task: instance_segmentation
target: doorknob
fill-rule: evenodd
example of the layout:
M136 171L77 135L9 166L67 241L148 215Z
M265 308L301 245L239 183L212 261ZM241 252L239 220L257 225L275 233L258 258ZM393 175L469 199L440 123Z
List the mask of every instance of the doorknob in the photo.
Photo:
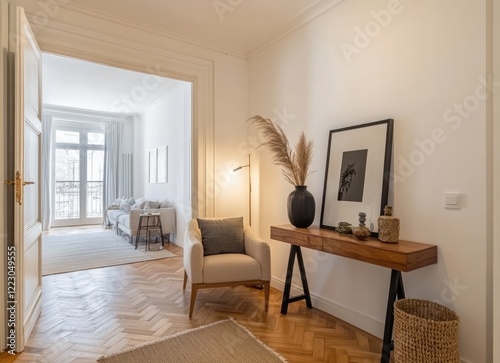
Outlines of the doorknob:
M15 180L13 181L9 181L5 180L3 185L14 185L15 187L15 197L16 201L20 206L22 203L22 187L25 185L31 185L36 183L34 182L28 182L22 181L22 179L21 175L19 171L17 171L15 176Z

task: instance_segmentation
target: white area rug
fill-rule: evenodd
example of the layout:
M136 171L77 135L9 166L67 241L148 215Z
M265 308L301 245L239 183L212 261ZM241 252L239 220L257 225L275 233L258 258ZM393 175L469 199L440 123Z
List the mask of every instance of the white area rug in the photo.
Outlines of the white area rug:
M171 257L176 255L166 250L149 251L145 252L144 243L140 243L136 251L135 246L129 243L127 239L117 235L110 230L100 232L94 232L45 236L42 240L42 258L43 262L42 271L42 275L48 275L125 264Z
M97 363L129 363L133 362L150 363L180 362L187 363L230 363L234 362L243 363L286 363L286 359L274 351L258 339L244 327L232 319L220 321L204 326L185 331L153 342L146 343L124 351L99 358Z

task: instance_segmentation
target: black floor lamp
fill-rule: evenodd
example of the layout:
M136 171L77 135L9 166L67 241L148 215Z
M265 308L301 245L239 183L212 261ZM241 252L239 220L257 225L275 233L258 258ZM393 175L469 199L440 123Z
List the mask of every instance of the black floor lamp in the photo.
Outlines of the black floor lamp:
M243 168L248 167L249 169L248 175L249 191L248 195L249 215L249 224L251 227L251 168L250 153L248 156L248 164L246 165L238 166L237 168L233 169L233 172L235 172Z

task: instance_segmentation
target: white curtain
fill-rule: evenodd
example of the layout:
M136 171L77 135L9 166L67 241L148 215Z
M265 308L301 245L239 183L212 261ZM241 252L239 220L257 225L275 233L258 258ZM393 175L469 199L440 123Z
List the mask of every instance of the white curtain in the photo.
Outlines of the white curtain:
M104 182L103 211L106 211L107 206L113 202L118 196L119 188L120 162L121 148L122 130L123 128L121 123L116 121L108 121L106 126L105 149L104 176Z
M42 121L42 168L41 173L42 179L42 196L41 200L42 206L42 226L43 230L49 230L51 223L51 216L52 172L53 167L52 148L52 116L44 115Z
M119 181L119 195L128 197L132 197L132 174L133 176L132 167L132 158L133 160L132 154L128 153L122 153L121 156L121 160Z

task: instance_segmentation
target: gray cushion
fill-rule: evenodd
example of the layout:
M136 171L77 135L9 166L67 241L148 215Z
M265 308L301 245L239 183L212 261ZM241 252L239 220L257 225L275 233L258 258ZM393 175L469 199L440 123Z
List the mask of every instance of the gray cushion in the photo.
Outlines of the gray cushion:
M234 217L236 218L216 219L197 219L199 227L201 231L203 248L204 248L204 256L228 253L245 253L245 249L243 233L243 217Z

